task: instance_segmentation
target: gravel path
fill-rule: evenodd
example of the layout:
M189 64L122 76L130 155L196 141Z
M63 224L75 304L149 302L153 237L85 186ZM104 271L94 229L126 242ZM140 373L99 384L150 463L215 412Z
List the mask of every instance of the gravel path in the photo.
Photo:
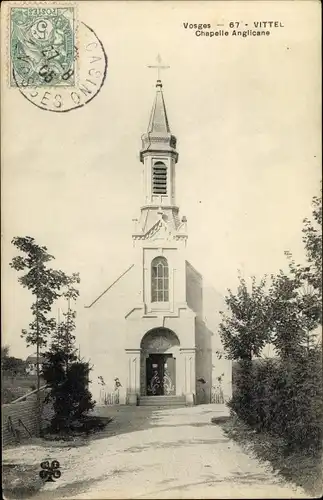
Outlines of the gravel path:
M212 417L226 414L226 409L220 405L203 405L190 408L156 409L144 407L106 407L96 409L97 414L114 416L114 421L108 425L105 431L96 437L77 441L72 445L68 443L47 444L38 440L28 445L3 450L4 463L21 463L35 467L45 459L60 461L62 476L54 483L46 483L33 499L80 499L153 498L157 499L214 498L305 498L306 494L303 490L288 483L272 472L269 465L260 463L256 458L246 454L239 446L225 436L219 426L211 424Z

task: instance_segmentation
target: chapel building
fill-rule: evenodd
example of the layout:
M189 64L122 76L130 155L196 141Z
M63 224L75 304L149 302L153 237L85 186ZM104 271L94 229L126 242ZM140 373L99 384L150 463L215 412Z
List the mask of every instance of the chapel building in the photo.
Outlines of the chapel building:
M210 330L206 325L203 307L203 277L186 259L185 253L188 238L186 217L181 216L176 200L176 170L179 157L176 137L172 132L168 120L161 81L157 80L155 97L146 133L142 137L140 160L143 166L143 188L140 212L132 237L134 249L132 263L114 283L89 306L89 335L95 334L96 347L92 345L91 361L93 365L94 398L102 402L104 391L113 390L111 383L116 377L120 385L121 402L131 404L160 404L164 399L179 404L211 403L212 386L218 375L224 376L224 398L228 399L231 394L231 365L219 365L214 353L214 335L217 339L216 345L221 346L218 333ZM115 293L121 312L109 310L109 295ZM102 385L94 386L99 378ZM109 344L105 339L109 335Z

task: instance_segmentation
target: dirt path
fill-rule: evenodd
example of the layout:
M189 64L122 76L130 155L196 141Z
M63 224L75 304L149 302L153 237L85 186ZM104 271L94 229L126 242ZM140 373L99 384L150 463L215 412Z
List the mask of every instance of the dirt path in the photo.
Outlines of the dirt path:
M44 459L60 460L62 477L54 483L47 483L32 499L51 499L156 498L305 498L306 494L302 490L284 482L280 477L273 474L268 466L259 463L257 459L248 455L236 444L225 436L219 426L213 425L210 421L213 416L225 414L225 408L218 405L203 405L191 408L161 409L121 407L117 408L106 407L96 411L106 415L112 415L114 420L99 437L69 445L48 446L40 443L3 450L5 463L11 460L29 465L37 465Z

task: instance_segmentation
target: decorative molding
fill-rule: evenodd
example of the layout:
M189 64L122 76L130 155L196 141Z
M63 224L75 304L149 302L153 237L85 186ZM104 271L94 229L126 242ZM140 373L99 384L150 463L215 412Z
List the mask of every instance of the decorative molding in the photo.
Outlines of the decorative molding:
M177 304L174 301L174 304L170 306L170 308L168 311L162 310L159 311L151 308L151 303L150 306L149 311L144 313L141 318L160 318L162 319L163 317L168 318L179 318L180 316L180 311L188 311L192 313L192 318L196 318L196 314L185 303Z
M148 143L155 142L169 143L170 141L170 137L168 136L161 137L157 136L150 132L149 135L149 139L144 139L146 138L142 139L148 142Z
M186 240L188 239L188 235L186 234L176 234L178 235L174 235L174 239L177 240Z
M152 228L145 233L137 233L132 235L133 240L149 240L153 241L158 240L169 241L174 240L178 241L179 240L187 240L188 236L187 234L181 233L180 234L173 231L167 224L164 220L158 220ZM158 236L159 231L161 233L159 237ZM162 232L162 228L164 228L164 232Z
M156 240L156 239L160 240L169 241L175 238L176 236L180 238L183 235L176 235L171 227L167 223L164 219L160 218L146 233L137 233L132 235L133 240Z
M143 310L144 308L144 303L141 304L136 306L134 306L127 314L126 312L125 319L126 319L136 310Z
M174 343L164 335L157 336L159 337L149 339L146 346L142 349L146 352L151 352L162 353L174 346Z
M165 205L163 203L161 208L164 210L170 210L170 209L177 213L179 212L179 208L177 205L169 204ZM152 204L147 204L140 207L140 209L141 211L149 209L156 209L156 204L150 203ZM162 198L166 198L169 196L165 195L161 195Z
M172 157L175 161L175 163L177 163L179 155L173 148L171 149L161 150L153 147L153 144L150 144L148 150L146 147L140 151L140 161L143 162L147 156L157 155L159 154L163 156L168 156Z
M179 347L180 343L178 338L176 334L171 330L166 329L157 327L150 332L144 335L143 339L141 341L142 353L163 353L170 349L174 347Z
M187 355L194 354L196 353L196 347L192 347L188 348L180 347L180 352Z

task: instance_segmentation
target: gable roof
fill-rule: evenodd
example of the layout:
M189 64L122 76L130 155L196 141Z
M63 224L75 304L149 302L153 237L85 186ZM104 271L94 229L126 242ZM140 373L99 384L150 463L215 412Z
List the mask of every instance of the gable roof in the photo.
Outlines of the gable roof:
M104 290L90 305L84 307L87 308L91 308L95 303L99 301L100 298L104 295L128 272L134 267L134 264L131 264L124 272L119 275L117 279Z

